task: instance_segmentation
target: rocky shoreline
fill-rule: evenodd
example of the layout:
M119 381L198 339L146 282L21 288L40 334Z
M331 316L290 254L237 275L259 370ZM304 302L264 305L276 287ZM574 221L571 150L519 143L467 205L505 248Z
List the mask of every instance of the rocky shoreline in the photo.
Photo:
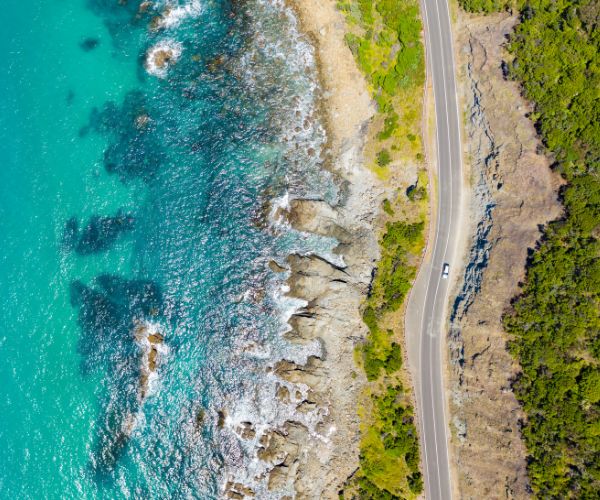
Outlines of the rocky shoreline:
M310 40L315 50L321 87L320 108L327 132L327 140L323 160L336 179L341 193L339 205L331 206L324 201L293 199L280 215L295 229L336 238L339 243L335 251L343 257L344 267L315 255L291 255L285 263L289 274L287 295L305 301L306 306L296 311L289 320L290 329L285 335L292 343L307 344L317 341L322 345L322 355L309 357L305 365L283 360L273 367L274 374L284 382L308 386L307 397L297 398L285 384L278 385L277 397L287 404L294 403L297 412L316 411L322 416L316 428L318 435L312 435L308 428L290 419L282 428L266 433L257 458L272 464L268 480L269 490L277 490L292 484L296 498L338 498L338 492L346 480L358 467L360 431L357 408L366 380L353 361L355 345L366 337L367 330L360 315L360 307L368 291L374 266L379 254L377 223L384 192L382 182L364 165L362 160L369 122L374 110L365 82L344 39L344 20L332 1L294 0L288 4L296 14L302 31ZM228 496L240 499L249 496L230 485Z

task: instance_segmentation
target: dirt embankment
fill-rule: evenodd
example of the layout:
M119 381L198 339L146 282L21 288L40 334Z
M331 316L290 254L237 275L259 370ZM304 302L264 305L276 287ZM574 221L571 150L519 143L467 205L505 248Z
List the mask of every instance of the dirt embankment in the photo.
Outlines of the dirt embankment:
M507 336L503 330L501 319L512 298L518 293L518 282L522 280L528 251L540 236L539 226L560 215L561 207L557 200L559 180L549 169L550 160L538 153L540 145L533 125L526 115L532 110L520 95L518 84L503 78L502 61L509 57L504 47L517 19L507 14L473 16L460 13L457 21L456 44L460 91L466 117L466 145L471 173L470 228L471 240L464 281L452 310L452 327L450 337L451 366L450 387L451 423L461 499L523 498L528 496L525 456L526 452L519 431L519 420L524 417L510 386L518 368L507 350Z

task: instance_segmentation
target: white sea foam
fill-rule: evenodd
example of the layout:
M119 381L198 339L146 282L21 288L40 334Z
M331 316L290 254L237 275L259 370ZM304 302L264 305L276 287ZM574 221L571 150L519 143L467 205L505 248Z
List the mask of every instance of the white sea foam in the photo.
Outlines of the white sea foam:
M228 467L227 473L228 479L241 483L251 488L259 498L272 499L281 498L284 494L294 496L293 485L288 484L284 489L275 492L268 489L266 478L274 464L259 459L256 453L262 446L261 439L271 430L283 430L288 422L292 422L303 425L308 431L310 438L327 441L327 437L322 435L316 430L318 425L328 413L327 409L319 408L303 412L297 412L297 405L308 399L310 388L305 384L300 383L294 384L281 379L272 373L268 373L255 392L237 400L225 422L226 431L238 437L239 441L249 459L244 463L245 467ZM290 395L288 404L276 398L276 390L284 386ZM255 434L249 439L241 439L241 430L247 427L249 422Z
M182 5L176 2L168 1L158 5L161 11L160 17L156 25L158 28L169 29L175 28L181 24L181 22L188 18L197 18L202 12L202 3L198 0L193 0Z
M177 62L181 55L183 49L181 43L168 39L159 42L148 50L146 56L145 67L148 73L158 77L163 78L167 75L168 68Z
M158 335L162 337L162 332L166 331L160 324L146 320L139 322L136 326L134 331L135 339L143 354L141 360L141 370L147 377L147 384L145 397L151 396L157 390L159 377L156 370L151 370L149 363L151 349L157 350L158 361L162 363L168 354L168 346L162 341L155 343L151 343L149 337L152 335Z
M336 266L345 267L343 258L332 251L338 243L334 239L299 231L291 227L287 217L293 199L323 199L325 190L334 185L328 172L323 168L320 153L326 141L325 131L317 118L316 99L318 87L314 50L298 29L298 21L282 0L256 0L252 5L254 38L247 51L236 62L235 71L249 90L270 102L277 111L270 116L271 124L279 133L279 150L288 165L286 172L286 190L270 204L269 224L277 239L278 253L295 253L301 255L317 255ZM222 486L228 481L239 482L251 488L258 498L273 499L288 495L294 497L293 485L289 484L279 491L269 491L268 474L274 464L260 460L256 452L264 445L260 439L271 430L283 430L287 422L296 422L308 428L309 438L327 443L335 429L329 428L320 434L318 427L328 413L327 405L297 411L298 405L309 398L309 387L304 384L287 382L271 371L260 375L246 390L231 396L224 394L228 411L223 436L227 464ZM289 296L290 287L282 281L290 276L287 270L272 279L265 301L273 305L279 327L265 343L249 330L242 334L234 356L274 367L278 361L288 360L302 367L312 356L323 357L323 345L317 340L301 344L291 343L284 334L291 329L289 319L309 304L306 300ZM285 387L290 395L289 403L277 397L277 388ZM250 438L241 431L249 422L255 434ZM337 192L325 193L326 200L337 201ZM278 84L275 94L270 90Z

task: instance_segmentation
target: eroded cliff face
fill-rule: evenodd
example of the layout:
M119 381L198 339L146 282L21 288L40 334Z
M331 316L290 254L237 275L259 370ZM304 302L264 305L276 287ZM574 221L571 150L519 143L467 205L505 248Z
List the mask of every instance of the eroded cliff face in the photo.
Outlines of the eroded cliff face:
M520 95L518 84L503 79L502 63L508 56L504 47L517 19L506 14L481 17L460 13L457 24L456 45L460 92L466 118L466 146L471 173L470 228L471 238L464 277L451 312L451 329L449 340L451 371L449 383L450 387L451 424L461 498L521 498L529 496L525 461L526 451L519 432L519 422L524 416L511 389L511 382L519 369L507 349L507 336L503 330L501 319L511 300L519 291L518 285L523 276L528 251L540 236L540 226L560 215L561 207L557 200L558 178L549 168L550 160L538 153L540 144L533 126L527 116L531 109Z

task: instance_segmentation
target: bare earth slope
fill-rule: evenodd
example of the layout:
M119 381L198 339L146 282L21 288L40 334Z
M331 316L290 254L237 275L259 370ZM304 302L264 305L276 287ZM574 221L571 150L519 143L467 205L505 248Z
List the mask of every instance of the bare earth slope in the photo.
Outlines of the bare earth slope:
M457 460L458 480L461 498L523 498L528 496L524 446L519 433L519 422L523 415L511 389L511 381L518 368L506 349L507 337L502 328L501 318L510 301L518 292L518 283L523 278L527 252L540 236L539 227L560 214L560 206L557 200L558 179L549 170L549 159L536 153L539 143L534 129L526 114L531 110L520 96L517 84L503 79L501 63L506 54L502 48L517 19L504 14L481 17L460 13L456 33L461 96L466 116L467 163L471 169L472 196L469 234L473 234L465 274L453 312L450 340L451 375L450 380L453 441Z

